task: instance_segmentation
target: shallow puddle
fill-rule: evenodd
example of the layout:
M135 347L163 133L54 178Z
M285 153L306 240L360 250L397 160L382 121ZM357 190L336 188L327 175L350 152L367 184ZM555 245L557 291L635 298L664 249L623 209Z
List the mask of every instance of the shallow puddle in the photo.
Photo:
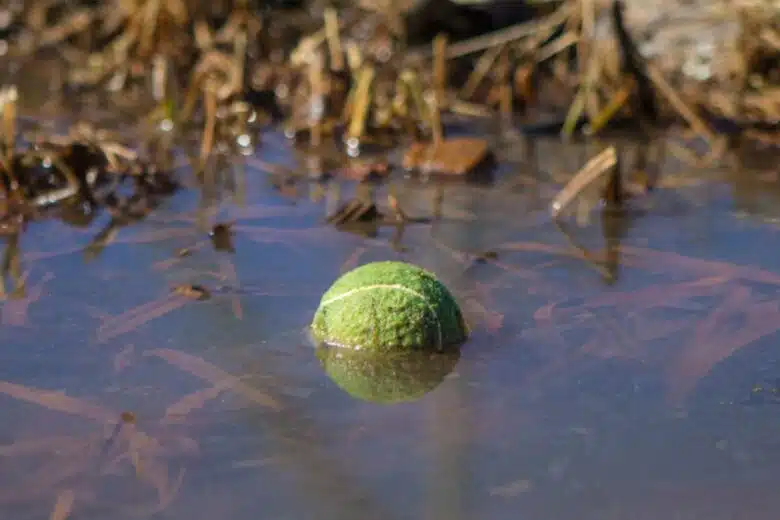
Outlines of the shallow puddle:
M32 225L20 241L27 288L22 296L2 302L0 385L0 517L35 520L68 510L76 520L146 517L165 519L508 519L679 519L774 518L780 503L774 479L780 465L778 355L780 260L774 216L761 211L776 205L778 189L768 175L712 169L693 174L672 156L661 156L668 186L635 203L621 222L569 222L563 231L549 220L547 206L564 181L598 149L540 141L533 164L521 142L509 143L492 184L397 182L398 197L410 217L432 217L436 198L441 198L441 218L404 227L384 226L367 236L339 231L323 222L336 194L328 188L318 200L316 184L300 185L296 196L279 192L249 160L244 207L229 205L217 218L232 222L234 254L214 250L208 233L198 229L198 198L184 191L144 222L124 230L98 255L84 251L109 218L101 217L86 229L51 221ZM304 332L323 292L344 269L379 259L403 259L433 270L455 292L474 331L456 364L434 389L413 402L383 406L352 397L324 373ZM183 283L211 288L209 298L200 302L170 291ZM262 159L296 164L281 145L270 145ZM606 265L590 261L607 246L613 255ZM629 157L646 146L625 149Z

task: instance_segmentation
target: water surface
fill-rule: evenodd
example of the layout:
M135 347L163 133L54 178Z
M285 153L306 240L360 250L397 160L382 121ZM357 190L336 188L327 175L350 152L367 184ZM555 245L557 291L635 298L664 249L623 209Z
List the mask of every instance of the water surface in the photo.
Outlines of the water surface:
M94 259L83 251L108 218L100 218L85 230L52 221L33 224L21 241L27 282L25 297L2 303L0 388L0 517L21 520L47 518L56 505L73 499L73 518L246 519L578 519L770 519L780 505L774 477L780 469L777 407L780 260L774 216L764 210L777 205L776 179L747 170L720 168L694 172L670 154L661 157L669 186L634 204L621 226L603 222L595 212L586 226L570 222L567 237L547 216L547 205L569 173L579 169L593 149L539 142L534 163L518 143L510 143L493 184L398 182L399 198L413 216L430 216L437 191L443 190L442 219L397 230L384 226L372 238L340 231L322 222L333 192L318 200L314 186L301 186L297 198L280 194L259 169L247 168L246 206L226 203L218 219L235 221L234 254L214 250L198 222L198 195L184 191L141 224L124 230ZM454 290L474 330L453 370L436 388L411 403L380 405L351 397L324 373L304 332L323 291L345 270L368 261L403 259L431 269ZM217 289L206 302L171 296L171 286L194 283ZM611 277L582 250L598 255L607 244L614 252ZM260 156L297 167L280 144ZM135 419L121 424L120 413L131 412Z

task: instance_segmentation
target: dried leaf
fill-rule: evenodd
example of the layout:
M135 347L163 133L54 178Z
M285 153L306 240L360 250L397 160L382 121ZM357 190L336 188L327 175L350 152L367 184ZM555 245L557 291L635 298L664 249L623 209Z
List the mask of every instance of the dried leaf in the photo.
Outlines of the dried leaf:
M490 152L487 141L479 138L452 138L442 140L438 145L418 142L411 145L404 155L403 162L404 168L408 170L417 170L425 172L458 175L464 175L472 171L488 157Z

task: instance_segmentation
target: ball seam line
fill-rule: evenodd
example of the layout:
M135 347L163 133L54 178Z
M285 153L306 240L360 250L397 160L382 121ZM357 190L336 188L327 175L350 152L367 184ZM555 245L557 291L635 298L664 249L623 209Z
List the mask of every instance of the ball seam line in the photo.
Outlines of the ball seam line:
M399 290L415 296L422 300L436 321L438 337L438 348L442 348L443 336L442 325L437 312L433 305L420 293L402 285L394 284L374 284L368 286L356 288L331 298L325 301L321 302L320 308L324 308L334 302L344 299L357 293L375 289L390 289Z

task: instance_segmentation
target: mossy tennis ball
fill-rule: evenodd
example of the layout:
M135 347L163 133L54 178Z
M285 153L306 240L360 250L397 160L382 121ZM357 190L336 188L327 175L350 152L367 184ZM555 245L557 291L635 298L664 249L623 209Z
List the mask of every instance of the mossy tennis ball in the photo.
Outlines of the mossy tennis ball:
M316 351L326 373L335 384L354 398L378 404L391 404L414 401L436 388L456 366L460 355L456 348L443 352L410 351L402 352L384 352L362 351L339 348L321 347Z
M467 327L457 303L446 287L431 273L417 266L401 262L386 261L365 264L341 276L322 297L311 326L312 335L316 341L334 346L381 352L417 350L440 350L460 343L466 339Z

